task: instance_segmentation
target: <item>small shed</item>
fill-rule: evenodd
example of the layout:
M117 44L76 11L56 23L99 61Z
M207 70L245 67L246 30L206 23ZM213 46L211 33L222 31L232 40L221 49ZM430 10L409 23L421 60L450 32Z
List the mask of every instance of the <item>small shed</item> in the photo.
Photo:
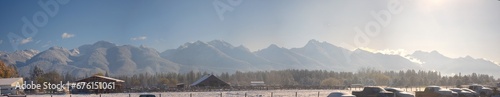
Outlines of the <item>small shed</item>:
M227 83L221 80L215 76L210 74L209 75L205 75L200 78L189 86L193 87L227 87L231 86Z
M1 94L10 94L14 95L23 94L23 89L16 88L16 85L20 85L25 84L22 82L24 82L23 78L0 78L0 90Z
M264 81L251 81L250 84L250 86L265 86L266 85Z
M180 88L185 88L185 84L183 83L179 83L175 85L177 86L175 87Z

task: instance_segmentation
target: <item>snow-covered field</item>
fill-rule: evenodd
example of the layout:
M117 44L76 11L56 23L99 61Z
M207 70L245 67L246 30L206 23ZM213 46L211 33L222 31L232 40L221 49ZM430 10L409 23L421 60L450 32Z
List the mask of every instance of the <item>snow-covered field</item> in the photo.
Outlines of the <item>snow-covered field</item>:
M80 94L52 95L29 95L26 97L82 97L139 97L139 95L144 94L153 94L157 96L155 97L222 97L236 97L245 97L245 93L247 97L272 97L286 97L299 97L326 97L329 93L334 92L345 92L350 93L353 91L349 90L253 90L251 91L224 91L202 92L163 92L141 93L122 93L100 94L88 94L86 95ZM415 93L412 91L416 91L418 90L414 88L412 89L402 89L400 90L405 90L411 93ZM356 89L352 90L354 91L359 91L362 89L360 88ZM419 88L420 92L424 88Z
M247 97L271 97L271 95L274 97L295 97L297 93L297 97L318 97L318 93L319 93L319 97L325 97L330 93L335 91L346 92L350 93L352 91L346 90L256 90L254 91L232 91L210 92L164 92L142 93L123 93L101 94L94 94L86 95L76 94L72 94L71 97L135 97L139 97L140 94L152 94L156 95L156 97L206 97L220 97L222 93L222 97L245 97L245 93ZM26 97L51 97L51 95L29 95ZM64 95L52 95L52 97L70 97L70 96L71 95L68 94Z

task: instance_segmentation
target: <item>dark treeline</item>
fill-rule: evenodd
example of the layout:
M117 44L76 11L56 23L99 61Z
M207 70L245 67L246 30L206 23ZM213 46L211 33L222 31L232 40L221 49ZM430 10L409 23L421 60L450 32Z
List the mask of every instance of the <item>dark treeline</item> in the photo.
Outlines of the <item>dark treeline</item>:
M220 79L227 82L232 86L249 86L251 81L264 81L266 85L271 86L346 86L354 84L371 85L383 86L404 87L408 86L412 87L433 85L446 86L450 86L474 84L495 85L493 84L499 80L495 80L493 76L482 74L478 74L474 73L470 74L459 74L451 76L443 76L440 72L416 70L394 71L383 71L370 68L362 68L355 72L339 72L323 70L293 70L295 69L285 70L257 71L228 73L214 74ZM124 80L126 88L157 88L174 87L180 83L185 83L185 85L189 85L204 75L212 73L202 72L194 72L192 71L184 74L172 73L142 74L138 74L131 76L111 76L115 78ZM68 74L59 74L56 72L50 72L44 73L39 69L35 69L32 72L33 78L36 82L47 81L56 81L53 79L72 82L83 78L76 78ZM105 73L98 73L96 74L107 76Z
M474 73L470 74L459 74L451 76L442 76L440 72L416 70L396 71L382 71L370 68L362 68L355 72L339 72L323 70L283 70L261 71L241 72L216 74L217 77L227 82L233 86L249 86L251 81L264 81L266 85L271 86L345 86L353 84L388 86L400 87L411 86L411 87L418 86L436 85L443 86L450 86L476 84L494 85L494 83L498 81L492 76L484 74L478 74ZM130 87L145 87L174 86L179 83L184 83L188 85L204 75L208 74L210 73L204 72L205 73L191 71L191 72L183 74L171 73L149 74L140 74L132 76L118 76L116 78L125 80L125 84Z

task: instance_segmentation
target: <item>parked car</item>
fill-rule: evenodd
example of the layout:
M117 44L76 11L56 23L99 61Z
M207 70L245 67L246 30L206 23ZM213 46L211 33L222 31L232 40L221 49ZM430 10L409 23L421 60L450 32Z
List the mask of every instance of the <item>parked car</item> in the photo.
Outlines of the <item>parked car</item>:
M498 88L500 87L494 87L492 88L493 92L491 96L492 97L500 97L500 90Z
M458 97L458 93L452 91L447 89L444 89L438 86L429 86L425 88L424 91L416 91L415 93L416 97Z
M391 92L387 91L380 87L372 86L368 86L370 87L363 87L365 88L361 91L352 91L352 94L356 96L357 97L394 97L394 94Z
M151 94L142 94L138 97L157 97L155 95Z
M415 97L415 95L404 91L397 88L385 87L387 88L383 88L387 91L389 91L394 93L395 97Z
M353 95L348 93L340 92L334 92L330 93L327 97L357 97Z
M458 93L459 97L479 97L478 93L477 95L476 92L472 91L473 92L470 91L458 88L451 88L450 90Z
M480 94L470 89L466 88L461 88L462 90L471 92L472 93L476 95L477 95L477 97L481 96L480 95Z
M9 93L6 93L2 94L2 96L9 96L11 94Z
M478 93L479 93L480 97L491 97L489 96L493 94L493 90L487 87L485 87L481 85L473 84L475 85L470 85L468 88Z

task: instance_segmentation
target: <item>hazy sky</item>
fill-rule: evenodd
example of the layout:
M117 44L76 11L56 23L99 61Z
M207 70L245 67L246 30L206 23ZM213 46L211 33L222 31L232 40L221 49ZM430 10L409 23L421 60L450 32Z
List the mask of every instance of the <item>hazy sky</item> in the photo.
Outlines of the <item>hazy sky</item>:
M304 46L309 40L314 39L321 41L326 41L333 44L351 49L358 47L365 47L377 50L390 49L402 49L410 51L418 50L429 51L436 50L450 57L457 57L470 55L476 58L486 58L500 62L500 1L496 0L392 0L398 1L402 10L398 13L390 13L390 21L384 26L380 26L380 33L369 36L366 45L356 45L355 41L357 33L355 29L365 30L365 25L374 24L381 25L371 13L377 13L388 10L390 0L242 0L242 2L229 2L225 0L71 0L65 4L58 2L58 11L51 14L46 11L39 5L37 0L0 0L0 51L14 51L13 46L9 39L9 33L19 38L18 50L27 49L33 49L44 50L53 46L59 46L67 48L75 48L80 45L93 43L100 40L104 40L119 44L144 45L155 48L160 52L169 49L176 48L186 42L191 42L199 40L206 41L217 39L223 40L237 46L242 44L254 51L264 48L271 44L275 44L289 48ZM34 22L33 16L37 16L38 23L33 25L37 30L36 34L22 34L23 29L27 28L23 20L24 16L28 22ZM219 15L213 4L217 4L231 10ZM43 14L45 14L47 19L44 24ZM50 6L48 10L53 10L55 6ZM54 0L39 0L50 2ZM34 32L29 29L24 32Z

